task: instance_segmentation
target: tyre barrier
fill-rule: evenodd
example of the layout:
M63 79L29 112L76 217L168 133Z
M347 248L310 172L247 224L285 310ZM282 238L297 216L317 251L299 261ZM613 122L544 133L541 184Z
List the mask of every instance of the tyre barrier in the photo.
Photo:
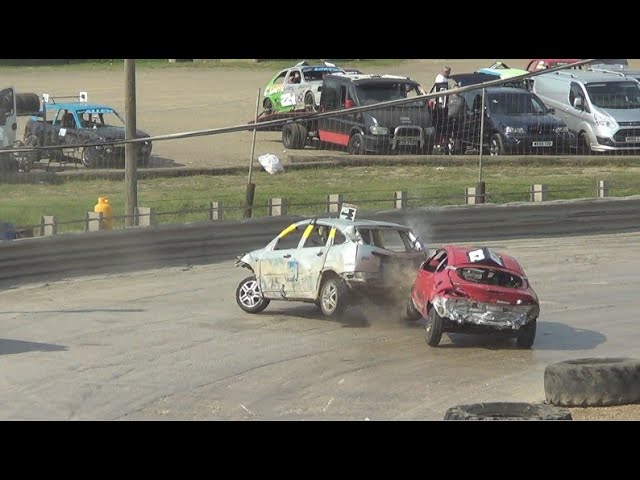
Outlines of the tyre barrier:
M491 402L487 403L480 403L460 405L449 408L445 414L444 420L572 420L571 412L568 409L553 405L541 403L509 402Z
M583 358L558 362L547 366L544 372L544 386L546 402L563 407L602 407L640 403L640 360L629 358Z

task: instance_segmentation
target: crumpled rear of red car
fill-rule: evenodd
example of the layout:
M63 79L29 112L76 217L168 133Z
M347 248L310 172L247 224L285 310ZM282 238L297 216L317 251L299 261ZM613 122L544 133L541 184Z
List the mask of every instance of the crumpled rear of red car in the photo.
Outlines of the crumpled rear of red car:
M529 282L523 269L514 257L496 252L488 248L466 247L447 245L435 251L421 266L416 276L407 310L409 318L416 320L422 317L426 319L425 330L425 340L431 346L438 346L443 333L449 332L464 333L497 333L514 337L519 348L531 348L535 340L536 323L540 310L538 297Z

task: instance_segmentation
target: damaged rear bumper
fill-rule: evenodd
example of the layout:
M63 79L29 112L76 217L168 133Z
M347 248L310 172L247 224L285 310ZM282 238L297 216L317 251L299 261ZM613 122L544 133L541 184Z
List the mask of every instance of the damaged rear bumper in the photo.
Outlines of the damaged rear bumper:
M464 325L473 325L479 327L483 330L517 330L530 321L537 319L539 315L539 305L508 305L481 303L466 299L439 297L434 298L433 305L438 315L449 320L452 327L458 328Z

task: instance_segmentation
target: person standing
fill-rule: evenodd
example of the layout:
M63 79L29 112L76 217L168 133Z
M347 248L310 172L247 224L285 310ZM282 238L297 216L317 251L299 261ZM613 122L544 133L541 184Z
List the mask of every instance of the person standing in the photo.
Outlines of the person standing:
M441 72L435 76L435 91L437 92L449 89L449 77L451 73L451 66L444 66ZM447 103L447 99L445 95L437 98L437 104L439 108L445 108Z
M451 73L451 67L449 66L444 66L441 72L435 76L435 83L448 83L449 77Z

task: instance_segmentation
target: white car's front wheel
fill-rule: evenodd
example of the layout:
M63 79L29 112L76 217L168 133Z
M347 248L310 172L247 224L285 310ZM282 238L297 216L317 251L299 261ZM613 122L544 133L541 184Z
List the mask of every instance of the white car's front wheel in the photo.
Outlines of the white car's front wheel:
M259 284L255 276L252 275L242 280L238 286L236 292L236 301L239 307L246 312L251 313L258 313L264 310L269 305L270 300L263 297Z

